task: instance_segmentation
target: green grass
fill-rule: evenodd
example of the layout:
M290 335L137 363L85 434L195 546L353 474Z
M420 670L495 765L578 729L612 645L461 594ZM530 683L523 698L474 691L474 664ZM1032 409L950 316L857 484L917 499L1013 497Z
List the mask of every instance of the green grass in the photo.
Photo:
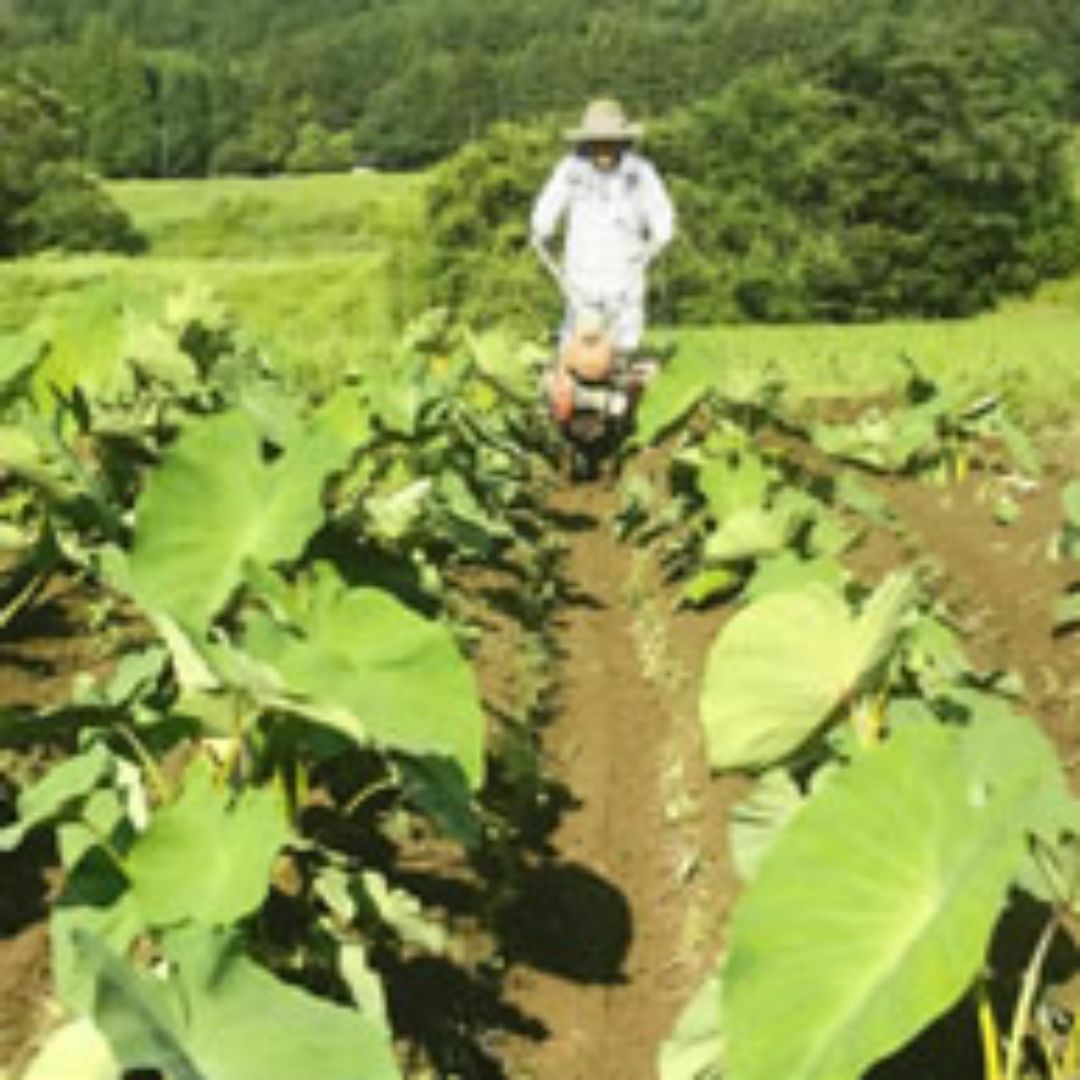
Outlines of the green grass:
M944 384L969 391L973 397L997 392L1034 424L1058 424L1071 421L1080 402L1080 279L1050 285L1030 301L1008 305L998 312L967 320L931 322L918 321L846 326L737 326L682 329L675 334L680 350L693 350L715 357L718 368L773 374L801 397L860 397L892 390L906 374L901 358L915 359L921 369Z
M133 297L179 289L194 281L214 292L277 364L317 378L374 362L391 348L406 320L421 306L422 214L423 178L366 174L321 177L113 183L109 192L127 209L150 244L148 253L135 257L42 257L0 265L0 332L47 326L72 295L99 288L130 290Z
M398 242L417 240L423 177L359 173L311 177L225 178L202 181L127 181L108 184L109 193L133 218L156 256L212 259L277 258L295 259L333 254L350 255L380 253Z

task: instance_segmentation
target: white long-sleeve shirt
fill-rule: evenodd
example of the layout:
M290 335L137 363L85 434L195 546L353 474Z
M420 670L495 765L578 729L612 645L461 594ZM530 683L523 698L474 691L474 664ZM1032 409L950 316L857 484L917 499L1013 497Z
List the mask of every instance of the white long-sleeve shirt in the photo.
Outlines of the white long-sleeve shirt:
M584 156L572 153L559 162L534 204L531 221L533 236L545 242L552 240L565 216L566 224L563 269L569 289L586 297L643 296L645 264L672 240L675 227L674 207L659 174L648 160L632 151L625 151L614 169L601 171Z

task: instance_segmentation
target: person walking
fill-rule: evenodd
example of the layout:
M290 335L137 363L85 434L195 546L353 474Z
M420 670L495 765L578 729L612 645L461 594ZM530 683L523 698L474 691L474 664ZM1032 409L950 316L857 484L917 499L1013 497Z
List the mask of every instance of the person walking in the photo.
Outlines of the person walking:
M639 346L644 329L648 266L674 238L676 211L656 167L635 148L644 133L642 125L630 122L618 100L604 98L591 101L585 109L579 126L564 132L573 149L557 163L532 207L531 241L547 266L555 272L565 295L566 309L560 337L564 343L582 318L603 318L616 349L631 353ZM552 248L561 226L565 228L561 260Z

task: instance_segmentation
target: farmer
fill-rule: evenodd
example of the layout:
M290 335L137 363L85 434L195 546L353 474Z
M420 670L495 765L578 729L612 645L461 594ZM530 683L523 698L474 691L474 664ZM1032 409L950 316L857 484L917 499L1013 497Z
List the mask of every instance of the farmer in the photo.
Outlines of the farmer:
M604 317L617 349L631 353L640 343L645 321L646 269L671 240L674 232L674 210L664 184L652 163L632 148L643 133L641 124L630 123L618 101L598 98L587 105L580 126L564 133L573 148L555 167L533 207L531 219L532 242L544 261L557 274L565 296L566 310L561 335L564 343L585 312ZM554 260L551 245L564 218L565 234L561 271Z

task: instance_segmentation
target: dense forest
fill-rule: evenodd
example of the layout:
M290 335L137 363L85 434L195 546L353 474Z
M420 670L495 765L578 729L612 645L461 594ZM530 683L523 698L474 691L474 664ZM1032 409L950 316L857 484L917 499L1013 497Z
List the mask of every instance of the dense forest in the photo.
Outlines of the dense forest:
M860 0L617 0L318 0L228 0L0 0L0 70L28 75L71 102L83 150L99 171L111 176L175 176L336 169L359 163L398 168L429 164L486 130L492 122L568 114L597 92L617 93L639 114L657 116L722 90L741 74L767 61L785 59L812 66L832 49L838 32L884 15L949 21L963 38L965 26L1019 28L1036 40L1044 70L1060 75L1070 116L1080 115L1080 6L1068 0Z

